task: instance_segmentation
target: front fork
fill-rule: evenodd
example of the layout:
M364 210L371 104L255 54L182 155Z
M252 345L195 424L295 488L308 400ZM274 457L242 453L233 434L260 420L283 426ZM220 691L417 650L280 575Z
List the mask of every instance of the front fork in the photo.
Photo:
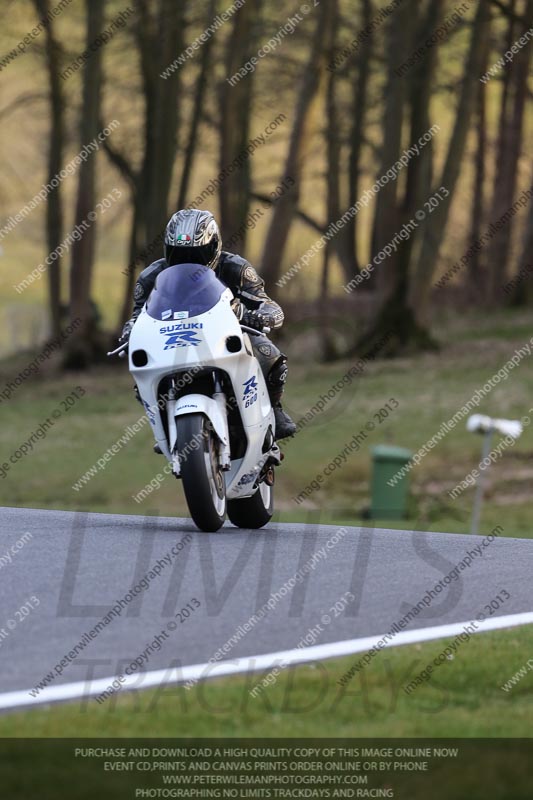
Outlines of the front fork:
M218 373L215 371L213 372L214 388L213 398L218 406L222 415L227 419L227 401L225 393L224 394ZM231 460L229 436L228 435L226 444L219 440L219 454L220 466L223 471L229 470L231 466Z
M227 419L226 395L223 391L221 383L217 373L212 371L214 389L212 399L216 404L223 419ZM226 443L217 436L218 446L218 460L220 468L224 471L230 470L231 464L231 458L229 437L228 435ZM168 395L167 414L169 434L171 440L175 431L175 422L173 413L178 394L177 388L173 385ZM179 454L173 453L172 462L173 472L176 477L180 477L181 469ZM213 428L214 436L216 433Z

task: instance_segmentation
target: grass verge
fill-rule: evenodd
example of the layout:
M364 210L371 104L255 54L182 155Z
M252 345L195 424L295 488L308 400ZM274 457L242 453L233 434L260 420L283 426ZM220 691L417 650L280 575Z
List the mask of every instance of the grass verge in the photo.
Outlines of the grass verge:
M523 666L533 649L533 627L523 627L510 630L474 635L457 651L457 655L435 670L429 681L408 695L402 688L446 647L447 640L387 649L372 661L343 688L337 682L361 655L288 669L282 672L274 684L255 697L250 692L261 679L261 672L201 683L189 690L178 686L117 695L102 705L91 699L7 715L0 718L0 736L31 737L240 737L515 737L530 737L533 711L533 672L528 674L507 693L500 688Z

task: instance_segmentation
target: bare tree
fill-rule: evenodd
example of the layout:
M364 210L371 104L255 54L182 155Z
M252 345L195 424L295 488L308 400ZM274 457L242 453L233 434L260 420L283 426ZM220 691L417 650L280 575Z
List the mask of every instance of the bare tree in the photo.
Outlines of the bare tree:
M211 63L211 57L214 38L210 36L203 45L199 72L195 88L193 110L181 173L177 205L178 210L186 206L189 185L199 141L200 124L205 101ZM215 16L217 7L217 0L209 0L206 17L206 28Z
M352 68L349 73L352 84L352 101L350 109L351 119L348 165L346 172L348 185L347 192L349 206L354 207L359 197L362 154L364 144L368 99L371 60L373 49L374 37L368 36L362 42L357 59L352 59ZM357 217L350 218L339 235L339 255L347 283L349 282L359 270L358 255ZM370 26L374 11L371 0L362 0L362 15L361 26L363 30Z
M70 319L80 319L81 323L69 340L65 364L70 367L82 368L87 366L95 355L95 317L91 307L91 288L96 239L96 231L93 223L86 228L89 213L94 211L96 200L96 159L92 156L82 163L79 170L78 185L75 215L75 224L84 234L72 245L70 271ZM100 115L102 66L102 48L97 48L85 64L83 75L83 91L80 125L80 146L97 138ZM86 0L87 22L86 44L87 48L101 35L104 18L104 0Z
M280 198L274 207L263 250L261 262L261 271L269 286L274 287L280 272L283 256L291 227L298 205L305 152L309 137L313 103L317 98L321 79L325 70L325 54L328 28L332 23L332 3L328 0L323 0L319 7L316 24L307 62L304 66L301 84L298 88L295 116L285 163L280 182L286 186L290 177L294 182L289 190Z
M443 12L443 0L431 0L419 19L414 6L404 5L404 17L395 25L391 20L389 79L386 90L385 126L391 128L389 136L385 135L383 171L392 165L399 155L404 117L409 121L409 145L417 143L430 128L429 106L437 62L437 53L435 49L430 50L424 59L413 67L405 87L398 88L396 68L402 54L411 49L415 41L426 41L431 32L438 26ZM386 333L389 339L383 353L393 355L407 348L426 348L435 346L426 330L420 326L409 303L409 293L413 255L416 250L417 238L416 231L400 243L396 253L381 266L377 283L381 303L375 321L357 343L354 350L363 352L373 347ZM377 253L390 242L391 234L412 218L429 194L432 183L432 150L430 142L423 148L418 156L409 162L403 195L397 179L388 193L381 189L377 206L373 254ZM383 219L389 220L389 229L383 223Z
M168 216L168 201L176 152L180 105L178 101L182 80L181 68L176 69L165 78L160 77L162 70L173 62L184 46L183 34L184 26L184 4L169 0L160 0L154 13L148 0L134 0L138 11L137 24L135 30L139 49L145 106L144 134L145 146L143 162L139 179L139 198L147 243L152 242L162 231Z
M39 18L48 20L45 26L45 51L49 89L50 129L48 140L48 161L47 165L48 183L59 173L62 165L65 137L65 128L64 113L65 105L60 76L60 65L61 49L54 30L53 17L49 19L50 4L49 0L33 0ZM63 219L61 183L48 196L46 206L46 227L47 247L50 254L59 247L63 237ZM49 307L52 334L57 337L61 328L61 258L56 258L47 269L48 279Z
M134 0L136 14L134 28L135 41L140 62L144 110L141 165L138 169L126 153L112 147L107 140L104 146L109 157L129 185L132 201L132 217L129 241L129 264L126 277L122 304L118 322L119 329L131 313L133 285L137 266L144 266L161 254L164 231L168 216L169 196L177 147L178 133L180 126L179 100L183 83L182 72L184 68L179 65L165 77L160 77L184 49L185 5L171 0L160 0L155 10L148 0Z
M530 206L528 214L523 242L523 246L518 264L517 281L515 287L504 293L508 301L515 305L533 304L533 206Z
M327 158L327 171L326 175L327 191L327 218L328 224L337 220L340 214L340 158L339 119L337 103L337 75L334 70L329 73L326 89L326 123L324 132L326 140ZM322 349L322 357L325 362L331 360L337 355L333 339L329 329L330 317L329 300L328 296L331 259L333 252L333 242L328 240L323 255L323 264L320 291L317 299L318 305L318 315L321 323L319 332ZM328 40L326 44L328 60L333 60L335 42L338 26L338 0L332 0L332 23L328 31Z
M506 90L503 94L500 121L500 140L495 175L491 218L495 222L501 218L514 203L518 176L518 164L522 148L525 106L528 87L528 80L533 46L530 40L518 53L508 69L509 77L505 79ZM495 235L490 247L490 297L493 303L502 303L501 285L504 280L509 256L513 226L512 217L508 223L501 227ZM533 25L533 0L527 0L524 20L518 31L512 20L509 25L512 37L518 37Z
M407 2L400 6L391 17L386 28L387 76L385 88L383 119L383 142L379 169L380 177L393 165L397 162L402 150L402 137L404 126L406 102L408 97L408 82L396 70L398 66L412 51L418 11L414 2ZM372 256L376 255L390 241L391 233L397 231L400 225L399 184L397 180L391 180L381 188L376 201L372 241ZM390 279L396 268L396 257L394 254L377 273L375 282L384 303L394 289L394 282Z
M220 137L219 160L220 169L223 170L233 163L235 159L243 155L250 136L250 125L254 80L253 72L232 86L228 80L252 56L256 37L258 17L261 12L261 2L258 0L254 3L245 3L234 16L232 33L228 40L225 65L225 74L219 90L220 104ZM223 241L231 238L236 229L241 227L247 217L250 192L250 162L247 157L240 167L227 176L220 187L219 196L221 233Z
M448 197L442 200L426 222L421 248L410 290L410 302L417 324L424 326L428 322L430 290L447 224L450 207L456 188L465 149L474 103L476 87L480 77L484 51L484 45L489 17L489 6L482 1L478 6L473 23L469 48L464 71L454 125L443 169L435 187L444 186L449 193Z
M474 302L484 301L486 297L486 282L483 278L485 267L482 250L477 247L486 217L486 201L485 194L486 172L488 152L487 133L487 88L484 82L480 81L477 88L475 115L475 144L474 173L469 240L470 246L474 249L468 270L467 282L469 295ZM485 48L481 70L486 72L490 50L490 36L485 37Z

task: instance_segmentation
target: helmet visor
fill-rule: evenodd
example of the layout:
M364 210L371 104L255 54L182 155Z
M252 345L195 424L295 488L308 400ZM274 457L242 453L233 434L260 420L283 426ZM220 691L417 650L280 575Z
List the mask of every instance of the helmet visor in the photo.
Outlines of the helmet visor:
M172 266L180 264L197 264L205 266L210 266L216 255L217 249L217 240L215 238L207 244L198 246L176 246L168 244L165 245L165 257L168 265Z

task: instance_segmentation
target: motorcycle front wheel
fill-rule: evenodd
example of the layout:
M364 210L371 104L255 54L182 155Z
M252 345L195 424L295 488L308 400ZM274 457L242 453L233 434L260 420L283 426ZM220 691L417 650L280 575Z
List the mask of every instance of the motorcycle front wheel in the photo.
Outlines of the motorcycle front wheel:
M224 474L219 465L219 441L208 419L203 414L192 414L177 418L177 451L179 455L181 476L186 499L191 516L198 528L206 532L215 532L223 525L226 515L226 491Z
M274 487L263 481L260 483L258 488L254 495L248 498L232 500L228 500L228 516L231 522L237 527L244 528L259 529L268 523L273 515L274 503Z

